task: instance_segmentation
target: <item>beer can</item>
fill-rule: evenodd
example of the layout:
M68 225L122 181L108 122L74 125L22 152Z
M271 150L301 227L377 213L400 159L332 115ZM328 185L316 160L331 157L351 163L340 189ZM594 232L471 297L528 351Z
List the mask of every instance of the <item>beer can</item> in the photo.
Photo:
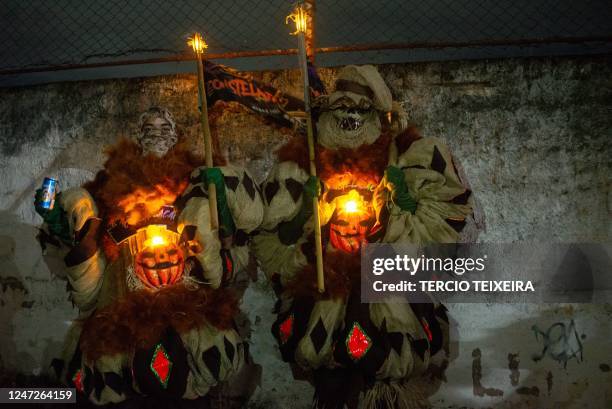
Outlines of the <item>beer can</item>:
M41 206L42 208L51 210L54 206L57 189L58 181L55 179L46 177L43 182L42 187L42 199Z

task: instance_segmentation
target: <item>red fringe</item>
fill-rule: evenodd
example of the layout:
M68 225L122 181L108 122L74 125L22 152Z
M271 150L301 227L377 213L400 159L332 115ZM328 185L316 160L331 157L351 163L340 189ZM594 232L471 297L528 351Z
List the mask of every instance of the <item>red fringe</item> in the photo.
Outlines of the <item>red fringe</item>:
M239 310L237 297L231 289L212 289L208 287L189 289L182 285L176 285L153 292L146 290L131 292L119 301L97 311L84 321L80 342L81 349L88 359L94 360L106 355L131 352L136 348L149 348L158 342L166 328L172 327L179 333L184 333L201 326L206 322L221 330L231 329L234 325L233 319Z

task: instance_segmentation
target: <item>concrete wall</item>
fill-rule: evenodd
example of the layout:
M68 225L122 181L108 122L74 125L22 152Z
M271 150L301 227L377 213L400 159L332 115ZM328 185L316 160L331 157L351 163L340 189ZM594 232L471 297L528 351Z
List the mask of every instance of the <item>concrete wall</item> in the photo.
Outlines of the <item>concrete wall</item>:
M608 57L425 63L379 67L396 99L404 103L412 119L426 135L435 135L446 140L463 166L486 218L486 229L479 235L482 242L547 241L572 242L610 242L612 207L610 184L612 148L612 64ZM181 75L139 79L57 84L0 90L0 367L3 373L44 374L52 357L58 353L65 330L76 313L67 300L64 278L48 271L34 237L41 221L32 209L32 195L45 176L57 175L66 187L91 178L105 160L102 150L120 135L134 135L138 114L152 104L167 105L175 114L182 133L195 142L197 134L196 87L195 76ZM611 305L491 305L465 304L448 306L457 324L458 357L439 373L443 385L432 399L435 407L605 407L612 405L612 382L610 345L612 309ZM273 408L309 408L312 388L306 383L292 381L288 367L282 363L271 334L273 294L262 277L247 290L243 304L253 325L252 353L264 368L263 381L251 406ZM248 113L219 110L214 129L228 158L249 167L260 181L274 161L273 150L289 138ZM569 326L573 319L584 359L569 359L567 366L548 355L536 363L531 356L541 352L546 342L534 335L533 326L545 332L556 322ZM293 71L254 73L259 78L299 97L299 72ZM323 81L331 87L336 69L321 70Z

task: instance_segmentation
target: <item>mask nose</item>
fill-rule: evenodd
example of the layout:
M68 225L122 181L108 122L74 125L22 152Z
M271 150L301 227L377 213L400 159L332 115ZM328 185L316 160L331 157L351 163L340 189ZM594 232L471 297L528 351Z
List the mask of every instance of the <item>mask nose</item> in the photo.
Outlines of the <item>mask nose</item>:
M159 251L161 252L157 252L155 258L156 259L156 263L162 263L168 261L168 257L166 253Z

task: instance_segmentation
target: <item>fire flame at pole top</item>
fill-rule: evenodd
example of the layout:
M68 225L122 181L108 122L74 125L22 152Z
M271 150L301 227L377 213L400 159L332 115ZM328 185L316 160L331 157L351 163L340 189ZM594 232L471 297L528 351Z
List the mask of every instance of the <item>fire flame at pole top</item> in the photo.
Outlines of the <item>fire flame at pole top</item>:
M194 52L199 55L204 53L204 50L208 48L207 44L199 33L195 32L197 33L194 33L193 37L189 38L188 45L191 46Z
M308 16L306 11L302 5L297 5L294 10L292 14L291 14L286 17L285 24L289 24L290 19L295 23L295 31L290 34L292 35L297 35L301 33L305 33L307 26L307 20Z

